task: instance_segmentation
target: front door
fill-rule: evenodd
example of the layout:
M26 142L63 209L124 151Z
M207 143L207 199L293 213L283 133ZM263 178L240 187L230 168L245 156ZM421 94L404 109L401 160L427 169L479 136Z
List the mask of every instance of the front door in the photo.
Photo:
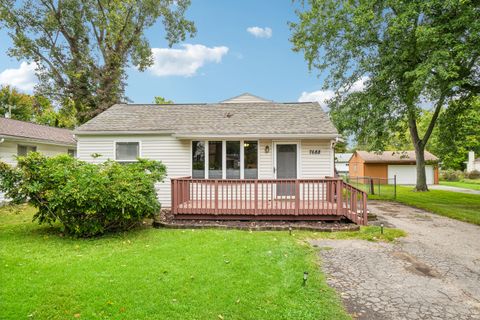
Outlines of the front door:
M276 179L297 179L297 144L276 144ZM283 183L279 182L281 183L277 183L277 196L291 196L295 194L295 183Z

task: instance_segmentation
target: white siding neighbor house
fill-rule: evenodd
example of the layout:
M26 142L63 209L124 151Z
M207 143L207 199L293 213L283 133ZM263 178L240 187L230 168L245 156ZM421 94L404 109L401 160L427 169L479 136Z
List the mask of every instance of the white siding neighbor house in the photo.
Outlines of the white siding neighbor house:
M336 153L335 156L335 167L337 174L341 175L342 176L347 176L349 173L349 161L353 154L354 153Z
M51 156L63 153L75 156L76 150L76 141L72 131L65 129L57 128L6 118L0 118L0 160L11 165L17 165L16 157L24 155L32 151L37 151L47 156ZM0 192L0 203L4 201L4 195Z
M473 171L480 171L480 156L479 158L475 158L475 153L474 151L470 151L468 154L468 159L466 169L467 172L469 173Z
M334 155L333 148L338 136L336 129L318 103L277 103L248 94L244 94L215 104L168 104L164 105L122 104L115 105L75 130L78 159L98 163L111 159L121 162L136 161L137 157L163 161L167 168L168 178L157 187L159 199L163 208L171 206L171 178L189 177L196 179L280 179L321 178L334 176Z

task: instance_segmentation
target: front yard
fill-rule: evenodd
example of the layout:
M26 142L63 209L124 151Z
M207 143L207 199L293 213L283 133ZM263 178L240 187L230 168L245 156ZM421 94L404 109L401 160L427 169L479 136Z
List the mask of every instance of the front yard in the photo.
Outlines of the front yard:
M440 181L440 184L443 185L451 186L469 189L476 190L480 190L480 179L474 179L476 180L470 179L463 179L459 181Z
M370 240L379 237L379 231L373 227L364 228L361 232L319 234L307 232L295 233L292 237L286 232L260 232L201 230L158 230L147 227L120 234L90 239L75 239L61 235L58 229L41 226L31 222L33 209L25 206L19 215L0 208L0 302L0 319L67 319L71 318L96 319L339 319L349 319L335 292L326 285L324 277L319 268L315 250L301 239L307 237L346 238L357 237ZM403 232L388 229L384 238L389 241ZM302 286L303 271L309 271L307 286Z
M459 220L475 224L480 225L480 195L466 194L448 191L438 190L431 190L428 192L414 192L412 186L397 186L397 196L395 201L432 212L438 214ZM392 200L393 187L389 185L382 186L385 196L369 195L369 199L375 199Z

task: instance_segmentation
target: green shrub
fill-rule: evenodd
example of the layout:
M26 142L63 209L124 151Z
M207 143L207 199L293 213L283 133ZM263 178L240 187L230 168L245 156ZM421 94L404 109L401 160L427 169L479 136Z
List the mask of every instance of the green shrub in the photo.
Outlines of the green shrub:
M469 179L480 179L480 171L476 170L474 170L472 171L468 173L467 173L466 177Z
M18 157L18 165L15 169L4 163L0 163L0 191L4 191L14 204L27 201L39 210L33 218L41 224L45 223L52 224L57 221L61 223L63 230L70 234L83 237L97 235L110 231L125 230L131 228L147 217L151 217L160 210L154 185L164 179L166 171L165 166L160 162L141 159L137 162L129 164L120 164L112 161L108 161L102 164L92 164L78 160L66 155L61 155L49 158L43 156L38 153L31 153L26 157Z
M462 179L463 178L463 174L462 172L457 170L457 171L451 169L447 169L449 170L442 171L441 176L443 180L450 181L458 181Z

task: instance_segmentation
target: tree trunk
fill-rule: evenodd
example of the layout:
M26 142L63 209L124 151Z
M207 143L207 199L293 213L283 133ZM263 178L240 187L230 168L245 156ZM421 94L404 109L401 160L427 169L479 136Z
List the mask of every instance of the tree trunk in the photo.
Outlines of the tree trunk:
M416 177L417 175L415 190L418 191L428 191L428 188L426 180L425 162L424 147L420 144L415 144L416 164Z

